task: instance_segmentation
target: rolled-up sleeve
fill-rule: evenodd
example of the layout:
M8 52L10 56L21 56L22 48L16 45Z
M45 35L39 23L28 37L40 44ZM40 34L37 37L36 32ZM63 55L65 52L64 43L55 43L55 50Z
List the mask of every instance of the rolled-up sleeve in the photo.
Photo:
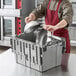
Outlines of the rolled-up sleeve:
M65 1L64 3L63 1L63 6L62 7L63 11L62 15L62 19L65 19L69 26L72 22L73 14L73 10L72 5L69 1Z

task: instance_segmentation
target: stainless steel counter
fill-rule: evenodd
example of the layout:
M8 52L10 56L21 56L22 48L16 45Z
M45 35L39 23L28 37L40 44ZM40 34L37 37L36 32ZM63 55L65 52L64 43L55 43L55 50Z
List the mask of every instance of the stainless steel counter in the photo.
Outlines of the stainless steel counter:
M39 72L34 70L27 67L25 67L21 65L16 63L14 53L12 53L11 49L8 50L4 52L5 53L0 54L0 76L76 76L76 54L64 54L62 57L62 65L58 67L51 69L49 71L42 73Z

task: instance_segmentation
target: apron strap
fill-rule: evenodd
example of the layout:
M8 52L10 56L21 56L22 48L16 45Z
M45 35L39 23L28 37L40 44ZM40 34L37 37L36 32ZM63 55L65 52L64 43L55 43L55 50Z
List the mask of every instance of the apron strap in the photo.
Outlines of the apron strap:
M49 9L51 1L52 0L49 0L48 7L47 8Z
M58 5L56 11L58 11L61 1L62 0L59 0ZM49 0L48 7L47 8L49 9L51 1L52 0Z
M58 11L61 1L62 0L59 0L59 1L56 11Z

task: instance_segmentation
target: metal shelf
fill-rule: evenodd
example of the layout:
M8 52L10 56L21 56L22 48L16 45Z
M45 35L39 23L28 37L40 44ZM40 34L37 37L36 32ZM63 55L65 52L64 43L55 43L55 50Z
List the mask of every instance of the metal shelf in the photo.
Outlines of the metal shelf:
M11 47L10 42L11 41L1 40L0 41L0 46Z

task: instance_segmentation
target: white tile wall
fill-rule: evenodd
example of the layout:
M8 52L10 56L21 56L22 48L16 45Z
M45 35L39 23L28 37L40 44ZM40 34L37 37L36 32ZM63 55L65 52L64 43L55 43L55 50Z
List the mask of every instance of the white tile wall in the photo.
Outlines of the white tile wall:
M76 3L72 3L73 11L73 22L76 22Z

